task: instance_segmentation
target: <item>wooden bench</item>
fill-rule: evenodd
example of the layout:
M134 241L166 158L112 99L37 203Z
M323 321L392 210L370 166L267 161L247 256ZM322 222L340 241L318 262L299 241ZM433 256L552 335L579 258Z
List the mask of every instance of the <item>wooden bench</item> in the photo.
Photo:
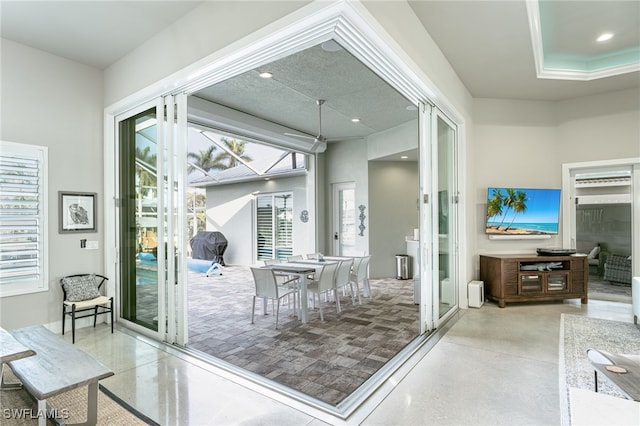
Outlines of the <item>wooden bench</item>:
M35 355L35 352L18 341L6 330L0 327L0 363L4 364L9 362L29 356Z
M24 388L38 401L38 413L50 413L45 400L60 393L84 386L88 386L87 417L86 425L95 425L97 421L98 381L115 374L111 370L85 352L77 348L42 326L34 326L11 331L10 334L23 345L35 351L36 355L8 362L15 375L22 383ZM45 415L39 415L39 426L45 426L47 419Z
M0 327L0 362L2 365L0 375L0 389L11 389L20 388L22 385L8 384L4 382L4 370L6 363L26 357L35 355L35 353L32 349L28 348L19 342L6 330Z

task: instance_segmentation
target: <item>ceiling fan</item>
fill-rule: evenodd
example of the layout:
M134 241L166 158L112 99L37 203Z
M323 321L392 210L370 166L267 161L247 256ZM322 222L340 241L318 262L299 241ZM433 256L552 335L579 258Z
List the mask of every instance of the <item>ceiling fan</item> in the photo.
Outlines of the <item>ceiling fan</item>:
M294 137L299 138L312 140L313 144L310 150L313 152L324 152L327 146L327 142L340 140L353 139L354 137L340 138L334 138L330 139L326 138L322 133L322 106L326 100L319 99L315 101L318 106L318 132L317 136L312 136L301 134L288 133L284 133L285 135ZM356 138L360 139L360 137L355 137Z

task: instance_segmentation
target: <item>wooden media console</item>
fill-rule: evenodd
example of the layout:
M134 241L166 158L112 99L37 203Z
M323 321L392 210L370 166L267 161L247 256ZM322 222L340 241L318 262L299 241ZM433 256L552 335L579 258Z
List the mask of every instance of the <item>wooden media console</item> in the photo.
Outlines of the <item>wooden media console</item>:
M587 296L588 270L587 256L526 255L505 255L480 255L480 278L484 283L485 297L497 301L501 308L505 307L506 303L517 302L546 301L580 298L583 305L588 302Z

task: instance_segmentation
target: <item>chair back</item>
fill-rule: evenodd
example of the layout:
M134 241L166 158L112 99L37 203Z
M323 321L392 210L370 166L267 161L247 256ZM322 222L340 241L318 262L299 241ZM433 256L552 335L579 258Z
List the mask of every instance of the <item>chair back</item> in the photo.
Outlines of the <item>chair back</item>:
M265 266L273 265L276 264L280 263L280 260L278 259L265 259L264 262Z
M341 287L347 285L351 280L351 269L355 260L350 259L341 261L337 270L335 279L336 283L336 287Z
M318 253L311 253L306 255L306 258L310 260L317 260L318 258Z
M278 288L276 279L273 270L265 268L261 268L251 267L251 271L254 279L255 289L256 296L265 298L278 298Z
M335 280L337 270L341 262L333 262L323 266L318 279L318 292L321 293L335 288L336 281Z
M357 271L357 277L358 281L362 280L368 276L368 267L371 256L370 255L362 258Z
M83 273L85 274L80 274L68 275L60 279L60 283L63 291L63 300L66 301L69 299L69 295L73 299L82 299L85 292L86 299L100 296L102 284L109 279L107 277L99 274ZM86 286L95 287L95 292L91 295L94 297L89 297L89 293L93 293ZM67 290L69 286L73 286L72 291L73 295L68 294Z
M360 265L363 260L363 257L355 257L352 269L352 275L357 276L357 275L359 268Z
M295 255L287 257L287 261L290 262L296 260L303 260L303 256L301 255Z

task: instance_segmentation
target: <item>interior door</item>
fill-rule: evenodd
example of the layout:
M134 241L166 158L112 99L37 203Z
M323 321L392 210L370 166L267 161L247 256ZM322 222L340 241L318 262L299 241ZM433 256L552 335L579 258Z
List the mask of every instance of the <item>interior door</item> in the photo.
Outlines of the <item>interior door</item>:
M355 182L343 183L333 184L333 204L334 208L333 221L333 254L339 256L350 256L363 255L356 250L356 236L357 224L355 200Z

